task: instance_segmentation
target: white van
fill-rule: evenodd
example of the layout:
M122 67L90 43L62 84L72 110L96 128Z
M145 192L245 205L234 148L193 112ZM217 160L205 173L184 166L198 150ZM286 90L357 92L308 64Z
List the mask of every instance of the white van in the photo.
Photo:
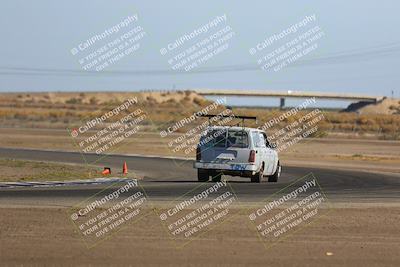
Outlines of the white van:
M273 144L269 144L266 133L259 129L243 127L219 126L209 126L202 135L198 144L196 154L196 160L193 167L198 169L198 181L203 182L208 181L211 176L213 181L220 181L223 174L251 178L251 182L258 183L265 181L272 182L277 182L281 172L281 167L278 155Z

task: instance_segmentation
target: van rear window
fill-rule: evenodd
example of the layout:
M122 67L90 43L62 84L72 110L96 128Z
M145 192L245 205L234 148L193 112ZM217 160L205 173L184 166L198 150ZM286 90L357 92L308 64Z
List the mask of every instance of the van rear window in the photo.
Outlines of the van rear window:
M227 143L227 147L233 147L244 148L248 147L248 137L247 132L238 130L233 131L231 130L228 131Z
M246 131L236 130L230 130L226 131L224 128L220 130L213 130L208 132L201 140L201 144L207 147L220 147L222 148L227 147L231 147L244 148L248 147L248 136Z

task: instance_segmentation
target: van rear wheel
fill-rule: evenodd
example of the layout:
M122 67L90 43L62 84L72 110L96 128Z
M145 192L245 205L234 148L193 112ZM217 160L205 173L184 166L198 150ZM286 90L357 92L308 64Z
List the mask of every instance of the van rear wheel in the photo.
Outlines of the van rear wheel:
M263 167L261 167L260 171L256 173L257 174L251 176L251 182L254 183L261 183L263 179L263 171L264 173Z
M209 181L209 172L207 170L203 169L197 169L198 173L198 181L201 182L205 182Z
M274 174L268 177L268 182L277 182L280 176L281 172L281 168L282 168L279 162L280 161L278 161L276 170Z

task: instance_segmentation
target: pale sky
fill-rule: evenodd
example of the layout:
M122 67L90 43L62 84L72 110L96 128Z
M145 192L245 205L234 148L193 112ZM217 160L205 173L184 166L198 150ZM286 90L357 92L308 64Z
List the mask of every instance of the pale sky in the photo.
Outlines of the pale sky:
M103 0L69 1L39 0L35 1L2 0L0 4L0 59L0 91L90 91L101 90L114 91L152 89L166 89L217 88L290 90L362 93L376 95L390 95L392 89L399 98L400 86L400 30L399 1L343 0L319 1L239 1L107 1ZM159 51L177 38L198 28L216 17L226 14L226 23L235 33L227 49L201 65L208 72L202 73L173 73L166 57L161 55ZM85 73L78 61L78 57L71 54L70 50L89 38L117 24L126 17L136 14L139 19L135 25L140 25L147 35L140 41L140 49L133 54L126 56L102 72L91 74ZM257 65L257 59L248 50L266 38L283 30L313 14L317 16L314 24L323 29L324 35L318 42L318 48L300 59L297 63L279 71L262 71Z

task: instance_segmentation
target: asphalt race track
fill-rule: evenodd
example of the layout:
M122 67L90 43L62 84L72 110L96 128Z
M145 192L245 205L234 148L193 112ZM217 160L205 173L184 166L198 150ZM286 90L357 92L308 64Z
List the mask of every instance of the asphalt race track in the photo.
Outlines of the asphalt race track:
M120 172L124 161L128 164L129 172L144 176L143 180L140 180L140 184L145 190L150 199L159 201L176 199L199 185L197 181L196 170L192 168L193 161L164 158L120 155L113 155L101 156L90 154L85 154L84 159L80 153L0 148L0 157L81 164L85 162L92 163L101 167L108 166L112 168L114 177ZM381 174L333 169L311 168L287 166L283 163L282 175L278 183L271 183L251 184L248 178L226 177L240 201L257 201L263 199L285 187L295 180L311 173L315 176L326 195L332 201L349 203L356 202L365 202L369 203L391 201L398 199L400 188L400 180L398 176L385 175ZM19 203L18 199L25 203L31 203L43 201L50 204L57 204L59 200L65 200L72 203L89 197L97 193L107 186L101 185L76 185L70 186L39 188L32 187L22 188L6 188L0 189L0 201ZM103 195L112 191L113 187L103 191ZM114 187L120 186L117 183Z

